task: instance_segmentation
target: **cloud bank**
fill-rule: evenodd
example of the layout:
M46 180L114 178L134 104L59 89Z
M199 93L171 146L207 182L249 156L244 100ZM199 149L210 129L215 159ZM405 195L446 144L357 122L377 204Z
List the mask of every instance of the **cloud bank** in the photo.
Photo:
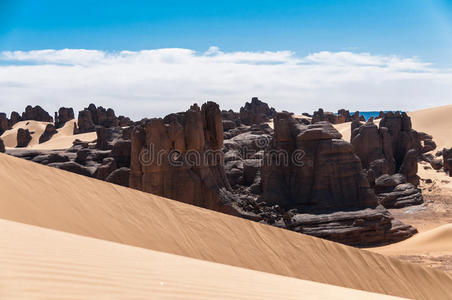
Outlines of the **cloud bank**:
M320 107L333 111L343 107L352 110L385 110L394 109L411 110L452 103L452 70L440 69L418 59L347 52L320 52L301 57L290 51L260 52L223 52L217 47L210 47L207 52L199 53L192 50L175 48L135 51L108 52L96 50L73 49L55 50L13 51L0 52L0 111L22 110L28 104L39 104L49 111L54 111L61 106L71 106L79 110L92 102L105 107L113 107L117 113L128 115L136 119L144 117L162 116L166 113L185 110L194 102L217 101L223 109L237 110L254 95L268 102L278 110L289 110L297 113L310 112Z

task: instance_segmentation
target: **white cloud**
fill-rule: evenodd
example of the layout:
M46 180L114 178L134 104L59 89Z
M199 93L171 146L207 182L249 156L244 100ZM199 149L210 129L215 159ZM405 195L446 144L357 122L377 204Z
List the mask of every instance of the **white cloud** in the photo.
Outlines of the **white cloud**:
M330 110L345 108L352 110L377 110L396 109L411 110L430 106L452 103L452 71L436 69L429 64L418 59L347 52L320 52L301 57L290 51L260 52L223 52L217 47L210 47L205 53L198 53L192 50L175 48L135 51L107 52L96 50L73 49L0 52L0 111L23 110L27 104L39 104L51 112L62 106L72 106L78 111L92 102L105 107L113 107L118 114L129 115L136 119L141 117L162 116L170 112L185 110L191 103L212 100L218 102L222 108L236 110L253 96L257 96L278 109L298 112L310 112L320 107Z

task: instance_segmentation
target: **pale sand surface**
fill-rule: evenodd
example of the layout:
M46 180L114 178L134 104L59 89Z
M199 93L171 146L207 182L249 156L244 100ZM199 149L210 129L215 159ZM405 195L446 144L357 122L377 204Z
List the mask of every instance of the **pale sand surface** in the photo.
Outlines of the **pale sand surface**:
M399 298L286 277L164 253L42 228L0 219L0 295L2 299L301 299L394 299Z
M39 139L46 127L46 125L51 123L34 121L22 121L15 124L12 129L5 131L1 137L3 140L7 148L14 148L17 144L17 132L19 128L28 129L32 135L32 139L29 144L25 149L53 150L66 149L72 146L74 140L78 139L85 142L90 142L97 139L97 134L94 132L73 135L74 125L78 121L74 120L67 121L61 129L57 129L57 134L53 135L49 141L39 144Z
M372 292L417 299L452 299L452 274L405 262L373 253L308 236L207 210L71 173L0 154L0 182L1 186L0 213L1 218L140 247L260 271Z
M418 131L425 132L432 135L434 140L437 144L437 148L434 152L441 150L445 147L449 148L452 147L452 105L446 105L448 106L443 106L409 112L408 115L411 117L412 121L413 128Z

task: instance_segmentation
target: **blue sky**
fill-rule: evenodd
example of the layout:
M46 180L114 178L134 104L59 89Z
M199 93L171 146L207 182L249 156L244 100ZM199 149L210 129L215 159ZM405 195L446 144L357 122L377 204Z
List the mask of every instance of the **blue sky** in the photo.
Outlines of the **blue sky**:
M311 112L321 107L330 111L346 108L352 111L411 110L452 103L452 0L375 0L235 1L118 1L0 0L0 111L22 110L27 104L40 105L52 112L65 105L79 110L93 102L134 118L161 116L171 112L184 110L195 102L216 101L222 108L238 110L246 102L256 95L279 110L298 112Z
M218 46L225 51L261 51L290 50L302 55L320 51L343 51L366 52L385 55L416 56L440 66L452 66L452 0L345 0L268 1L264 0L254 1L108 1L48 1L0 0L0 50L23 50L77 48L117 51L178 47L204 51L211 46Z

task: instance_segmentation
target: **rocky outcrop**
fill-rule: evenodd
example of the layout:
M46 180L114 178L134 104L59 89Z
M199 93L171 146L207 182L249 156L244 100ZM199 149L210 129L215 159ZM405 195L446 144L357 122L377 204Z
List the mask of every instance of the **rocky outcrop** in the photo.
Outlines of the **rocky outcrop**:
M55 112L55 126L56 128L60 128L64 126L64 125L67 121L75 119L73 108L70 108L62 107L60 108L59 108L58 112Z
M1 135L7 130L11 127L9 125L9 119L8 121L7 117L5 113L0 113L0 135Z
M0 137L0 153L4 153L5 151L5 146L3 141Z
M263 193L262 198L264 202L277 204L283 207L298 207L308 210L335 209L366 207L376 207L377 199L369 185L366 175L361 166L360 159L353 153L353 148L348 142L341 140L341 135L329 122L320 122L307 126L296 123L289 115L281 113L277 115L274 122L275 132L271 146L265 153L264 160L261 172ZM279 157L283 155L287 156L283 162Z
M106 109L101 106L97 107L93 104L91 104L82 111L79 112L78 119L78 128L77 132L80 133L92 132L96 130L96 126L100 126L108 128L113 127L117 127L120 125L120 121L115 115L114 110L110 108ZM121 118L123 125L130 124L130 119L123 117Z
M417 205L423 203L423 199L422 195L421 190L417 188L412 184L407 182L406 177L401 174L396 174L392 175L384 174L376 179L375 184L375 191L379 199L379 203L386 207L399 208L412 205Z
M357 155L360 157L362 167L367 170L368 178L371 186L375 188L381 204L387 207L398 207L422 203L422 196L420 192L416 187L419 183L419 177L417 176L418 166L417 162L421 154L435 146L430 135L423 133L418 133L412 127L410 117L405 113L395 113L390 112L381 114L380 126L378 128L371 120L364 124L352 122L352 127L351 142ZM398 174L406 179L402 184L410 183L410 186L404 185L400 187L396 185L388 186L383 190L378 185L377 179L384 175L393 175ZM411 201L407 200L407 193L412 194Z
M351 116L349 111L344 109L340 109L337 114L336 114L332 112L325 112L321 107L319 110L314 112L312 118L312 123L322 122L326 121L331 123L334 124L340 124L346 122L350 122L354 120L361 121L365 121L364 116L360 116L359 112L357 111L352 115Z
M32 137L29 130L27 129L19 128L17 134L17 146L15 146L19 148L23 147L27 147L29 143L32 139Z
M246 125L260 124L268 121L273 118L276 113L275 109L269 107L267 103L263 102L256 97L253 97L251 102L246 102L244 107L240 107L240 114L239 114L241 122Z
M221 113L217 104L208 101L200 108L194 104L189 110L183 113L169 115L163 119L152 119L143 127L137 126L132 133L131 146L131 165L129 185L130 187L187 203L228 213L236 214L230 198L231 190L222 165L222 154L220 150L223 142L223 133Z
M32 120L46 122L53 122L53 118L44 109L38 105L34 107L30 105L25 108L25 110L22 114L22 120Z
M126 187L130 186L129 185L129 181L130 169L125 167L124 167L117 169L112 172L107 176L106 181L112 183Z
M450 176L452 176L452 148L449 149L445 148L442 150L443 164L442 162L444 170Z
M15 124L21 121L22 121L22 119L19 113L15 111L13 111L10 116L9 125L11 127Z
M39 143L43 143L50 140L54 134L55 135L58 132L53 124L47 124L47 125L44 131L40 137L39 139Z

